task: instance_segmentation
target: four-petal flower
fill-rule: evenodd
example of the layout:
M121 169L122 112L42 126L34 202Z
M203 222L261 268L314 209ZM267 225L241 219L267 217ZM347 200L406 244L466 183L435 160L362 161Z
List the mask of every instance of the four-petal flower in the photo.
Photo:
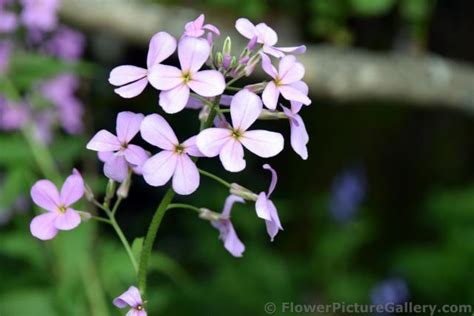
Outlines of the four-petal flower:
M114 299L113 304L119 308L124 308L128 306L131 307L130 311L125 315L130 316L148 316L144 308L143 303L140 292L135 286L131 286L129 289L118 297Z

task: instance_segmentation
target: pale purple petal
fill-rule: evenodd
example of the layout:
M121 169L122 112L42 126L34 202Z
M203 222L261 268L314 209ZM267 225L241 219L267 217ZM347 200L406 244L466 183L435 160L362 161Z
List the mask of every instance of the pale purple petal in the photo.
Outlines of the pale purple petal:
M200 177L199 172L194 162L186 154L178 155L176 165L175 171L173 177L172 185L174 190L177 194L184 195L188 195L194 192L199 186L200 181Z
M205 157L205 156L198 148L196 144L196 142L197 136L192 136L192 137L183 142L182 144L185 148L184 152L189 155L195 157Z
M131 286L129 289L118 297L114 299L113 303L116 307L121 308L125 308L127 305L131 307L136 307L143 304L143 302L139 291L137 287Z
M295 88L301 92L306 95L308 95L309 88L308 88L307 84L302 81L299 81L292 84L290 85ZM293 101L291 101L291 112L295 114L299 112L300 111L303 104L304 103Z
M167 65L157 64L149 68L148 79L151 85L155 88L159 90L169 90L174 88L180 85L184 82L183 73L179 68Z
M141 166L148 158L149 157L147 151L145 150L141 147L136 145L131 144L127 146L127 148L123 153L127 162L133 165L137 166Z
M268 208L268 200L267 196L265 192L261 192L258 197L255 205L256 207L256 212L258 217L263 219L266 220L271 220L270 212Z
M204 20L205 18L204 14L201 14L200 16L193 21L186 23L185 28L185 33L183 33L187 36L196 37L201 37L205 33L203 29Z
M302 54L306 52L306 46L304 45L299 45L301 46L287 47L272 47L277 50L285 53Z
M272 56L277 58L281 58L285 56L285 54L281 51L269 45L264 45L263 47L263 51L264 53Z
M55 221L54 222L54 226L59 230L71 230L75 228L80 224L81 220L79 213L71 208L69 208L63 213L59 213L56 217Z
M303 103L303 104L307 105L311 104L311 100L308 98L309 97L297 89L289 85L283 85L278 88L284 98L290 101L294 101Z
M87 149L97 151L115 151L120 150L121 146L121 145L117 137L111 133L105 130L100 130L89 142L86 147Z
M78 173L74 173L67 178L63 185L61 189L60 196L60 201L63 206L67 207L73 204L79 200L84 194L84 182L82 176Z
M273 78L277 78L275 77L279 74L278 73L276 69L273 65L270 58L265 54L261 53L260 55L262 59L262 67L265 72Z
M178 155L174 152L165 150L153 156L144 163L142 169L143 175L145 180L149 185L154 186L161 186L167 183L173 175L175 171L178 158Z
M280 92L273 81L270 81L266 86L262 94L262 99L264 104L267 108L271 110L275 110L277 105Z
M244 133L240 140L243 146L255 154L261 157L266 158L272 157L277 155L283 150L284 144L284 139L282 135L278 133L262 130L252 130Z
M271 173L271 182L268 191L267 196L269 199L274 190L276 186L278 178L276 171L268 164L264 164L263 167L265 169L270 171Z
M111 158L106 161L104 165L104 173L108 178L118 182L123 182L127 178L128 172L128 165L123 154L114 154Z
M109 83L115 86L120 86L137 81L147 76L147 69L139 67L128 65L122 65L124 66L119 66L115 68L110 72L109 79Z
M197 72L192 75L192 78L187 84L193 91L202 96L207 97L211 97L219 95L223 93L225 89L225 80L222 74L215 70L205 70L203 71Z
M222 128L209 128L200 132L196 139L196 144L198 148L205 156L210 157L214 157L220 154L222 148L229 139L230 141L231 137L232 131L228 129Z
M35 204L46 210L51 211L56 211L60 203L60 198L59 193L55 185L51 181L47 180L38 180L33 186L31 190L31 196Z
M154 65L160 63L172 55L176 49L177 45L175 38L169 34L165 32L157 32L151 39L149 44L149 48L147 58L147 67L150 68Z
M296 61L296 57L290 55L287 56L283 57L280 61L278 73L280 78L280 83L284 85L294 83L301 80L304 76L305 72L304 66L300 63Z
M245 251L245 247L244 245L239 238L236 233L232 223L231 224L230 220L227 228L228 230L226 235L224 239L224 245L225 249L229 251L234 257L242 257L243 252Z
M234 203L237 202L241 203L245 203L245 200L242 198L238 196L234 195L229 195L226 199L224 205L224 207L222 212L222 216L225 218L230 218L231 211Z
M220 101L220 105L226 106L230 106L231 102L233 98L233 96L231 95L227 95L223 94L221 97Z
M258 118L262 110L262 101L259 96L252 92L246 89L243 89L234 96L232 100L230 109L232 122L234 129L238 129L242 132L247 130Z
M208 42L204 39L200 38L189 37L185 37L178 43L178 55L181 67L184 72L189 72L194 73L198 71L204 64L208 58L210 54L210 46Z
M116 131L118 140L123 144L128 144L133 138L139 132L141 123L144 118L143 114L125 111L119 113L117 117L116 124Z
M186 103L186 108L190 109L194 109L197 110L202 108L203 106L203 101L194 96L191 95L188 100L187 105Z
M145 310L144 309L140 310L132 309L131 310L127 312L126 316L147 316L147 314Z
M143 78L143 79L137 81L123 86L119 88L114 89L114 92L123 98L127 98L127 99L136 97L137 96L142 93L148 84L148 80L147 78Z
M297 154L301 156L302 159L306 160L308 157L307 143L309 142L309 136L306 129L304 122L301 117L301 116L297 114L293 114L290 120L291 144L292 147Z
M30 230L33 236L39 239L44 240L48 240L52 239L57 235L58 231L54 225L55 220L57 216L57 212L47 212L49 213L42 214L34 217L30 224Z
M184 109L189 99L190 91L189 87L185 84L181 84L173 89L161 92L160 95L159 104L163 109L166 113L171 114L177 113Z
M215 26L211 24L207 24L203 26L203 29L205 29L216 34L216 35L220 35L220 30Z
M114 152L108 151L110 152L98 152L98 157L100 161L105 162L114 155Z
M248 19L244 18L240 18L235 22L235 27L240 34L249 39L252 39L256 34L256 29L255 25L251 23Z
M271 241L273 241L279 230L283 230L280 221L277 211L277 210L274 204L271 200L268 200L267 206L270 213L270 215L272 219L268 221L265 221L266 225L267 231L271 239Z
M256 25L256 32L258 36L258 42L270 46L272 46L276 44L278 40L278 36L274 30L264 23L260 23Z
M222 148L220 152L219 157L225 169L230 172L239 172L246 168L246 162L243 157L244 157L244 151L242 146L240 142L232 138L227 141L227 142Z
M179 144L178 140L174 132L168 122L161 116L157 114L152 114L147 116L146 116L141 125L140 132L141 130L141 137L147 142L162 149L169 150L174 150L175 146Z

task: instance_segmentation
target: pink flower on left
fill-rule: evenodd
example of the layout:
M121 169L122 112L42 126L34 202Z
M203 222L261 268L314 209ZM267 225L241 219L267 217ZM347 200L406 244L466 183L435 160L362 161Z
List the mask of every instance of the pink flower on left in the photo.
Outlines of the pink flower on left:
M131 307L130 311L125 315L130 316L148 316L143 306L143 301L140 294L139 289L132 285L129 289L118 297L114 299L113 304L119 308L124 308L128 306Z
M70 207L82 197L84 193L84 183L81 175L75 169L72 174L67 178L59 192L56 186L50 180L40 180L35 183L31 190L31 196L35 204L46 210L46 213L36 216L32 221L30 225L30 230L33 236L42 240L49 240L54 238L57 234L59 230L71 230L77 227L81 221L80 212Z

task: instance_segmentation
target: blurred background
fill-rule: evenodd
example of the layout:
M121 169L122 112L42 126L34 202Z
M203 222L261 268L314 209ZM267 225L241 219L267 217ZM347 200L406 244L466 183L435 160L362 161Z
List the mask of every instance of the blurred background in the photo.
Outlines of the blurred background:
M100 197L106 185L96 153L85 150L85 144L98 129L114 130L116 113L127 110L148 114L159 111L156 91L150 88L138 97L127 101L115 94L107 81L111 68L124 64L144 66L149 38L157 31L168 31L178 37L185 23L204 13L207 22L218 26L223 34L217 44L229 33L235 38L234 53L238 52L239 43L233 25L238 16L265 22L278 31L281 46L307 44L308 52L302 57L313 103L301 112L310 136L308 161L303 161L290 148L269 162L280 174L274 197L284 229L271 244L262 221L257 219L252 205L235 206L232 222L246 247L244 258L234 258L225 251L216 230L187 210L171 210L164 218L152 258L147 309L150 315L265 315L263 307L266 302L303 304L360 303L474 304L474 121L474 44L474 2L467 0L205 0L196 1L64 0L57 8L52 0L43 6L0 0L0 281L0 315L43 315L123 315L110 301L134 282L134 276L125 253L110 227L90 222L47 243L34 239L29 232L29 223L35 211L29 197L29 189L36 180L47 177L63 178L77 166ZM117 216L129 240L142 237L164 190L147 186L141 178L136 176L129 196ZM225 174L216 160L203 161L202 167L259 192L267 189L271 176L261 168L262 161L249 155L245 173ZM221 186L204 178L197 194L178 200L220 211L227 193ZM181 139L189 136L198 128L197 113L191 110L168 117ZM287 121L273 121L263 124L290 137ZM260 76L247 79L253 83ZM84 203L83 208L95 212Z

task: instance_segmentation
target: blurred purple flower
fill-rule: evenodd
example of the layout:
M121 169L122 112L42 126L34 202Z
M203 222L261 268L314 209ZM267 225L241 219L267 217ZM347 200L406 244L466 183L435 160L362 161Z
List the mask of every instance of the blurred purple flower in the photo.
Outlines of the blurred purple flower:
M17 28L18 22L16 14L12 12L6 10L5 5L8 4L4 1L0 1L0 33L9 33L13 31Z
M12 102L1 96L0 97L0 130L10 131L15 130L21 128L25 124L27 120L29 115L29 111L27 105L23 103L19 102Z
M34 135L37 140L45 144L51 143L53 139L53 126L57 118L56 113L49 109L40 112L35 114L33 119L34 123Z
M389 278L376 285L371 292L371 303L375 305L398 304L402 304L406 302L409 298L409 291L408 286L405 280L401 278ZM389 315L386 312L385 315Z
M345 223L349 221L353 218L365 196L366 192L366 181L364 171L360 168L355 168L344 171L336 177L333 182L330 197L329 207L333 218L340 223Z
M21 20L26 27L30 30L49 31L53 30L57 25L58 18L57 17L57 11L60 5L59 0L22 0L23 8L21 15Z
M2 74L6 72L9 66L10 57L13 46L11 42L7 40L2 40L4 41L0 41L0 74Z
M45 45L44 50L45 48L46 53L53 55L66 60L77 60L82 54L84 50L85 42L85 38L83 34L73 29L66 26L60 26L51 38Z

